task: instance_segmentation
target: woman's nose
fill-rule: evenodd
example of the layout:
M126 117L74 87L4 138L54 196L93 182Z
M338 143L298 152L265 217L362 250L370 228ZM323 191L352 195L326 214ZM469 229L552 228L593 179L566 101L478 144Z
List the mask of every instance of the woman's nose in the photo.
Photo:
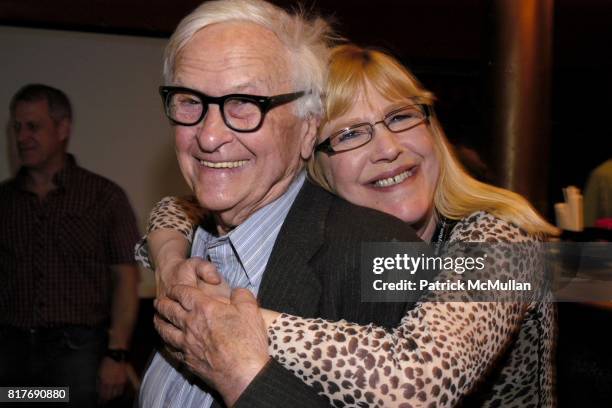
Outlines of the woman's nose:
M396 159L400 154L402 150L402 147L398 139L396 134L388 130L383 124L380 124L375 127L375 131L372 142L373 146L373 152L371 158L372 162L384 161L388 161L390 162Z

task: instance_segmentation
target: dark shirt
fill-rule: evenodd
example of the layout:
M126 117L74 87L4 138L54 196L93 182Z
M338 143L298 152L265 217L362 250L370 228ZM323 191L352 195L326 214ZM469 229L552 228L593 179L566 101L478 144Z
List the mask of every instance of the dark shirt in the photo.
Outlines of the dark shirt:
M139 237L134 214L124 191L113 182L79 167L72 156L68 155L64 168L53 177L56 187L41 201L36 194L24 188L25 172L22 168L16 177L0 184L0 324L23 328L74 325L96 326L109 323L112 288L111 265L133 263L133 247Z

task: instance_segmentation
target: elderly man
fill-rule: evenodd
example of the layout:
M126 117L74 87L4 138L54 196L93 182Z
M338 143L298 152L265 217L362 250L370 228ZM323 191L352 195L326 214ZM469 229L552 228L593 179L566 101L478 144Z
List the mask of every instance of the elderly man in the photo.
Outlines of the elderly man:
M305 180L304 164L311 154L322 109L321 93L326 69L328 26L320 19L310 21L259 0L222 0L204 3L182 21L170 40L165 57L165 74L168 85L160 88L167 114L173 125L178 159L183 174L201 206L209 213L208 221L196 231L191 255L208 259L234 288L245 288L256 294L263 307L302 315L392 325L400 320L406 304L360 303L359 250L362 241L417 241L416 235L397 219L344 202ZM247 292L234 291L230 305L205 295L197 288L181 285L170 288L173 283L188 283L181 277L165 274L177 261L163 255L166 248L159 248L157 267L161 270L159 302L177 301L174 305L190 312L188 320L165 321L158 317L156 323L162 337L181 351L184 364L175 362L168 354L156 354L144 378L140 398L141 407L210 407L224 401L227 406L327 406L328 402L268 357L264 323L251 312L258 307ZM212 335L213 343L204 348L203 335Z
M116 184L77 165L74 157L66 152L71 133L72 113L70 101L62 91L42 84L32 84L21 87L10 103L11 123L10 130L15 139L21 167L16 177L0 184L0 329L0 385L5 386L69 386L70 407L96 407L99 400L108 401L120 395L127 381L126 355L137 314L138 303L137 288L139 274L133 260L132 249L139 236L135 217L126 195Z

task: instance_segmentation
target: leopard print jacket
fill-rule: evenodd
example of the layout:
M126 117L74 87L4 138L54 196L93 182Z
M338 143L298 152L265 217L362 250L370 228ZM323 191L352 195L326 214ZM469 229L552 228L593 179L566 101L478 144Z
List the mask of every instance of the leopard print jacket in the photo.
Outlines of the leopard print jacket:
M430 299L421 302L406 314L399 325L391 331L372 325L363 326L343 321L334 322L281 314L268 330L270 354L295 375L330 399L332 405L340 407L443 407L452 406L505 407L555 407L554 390L553 352L555 333L555 310L552 302L441 302ZM503 265L507 270L507 275L520 279L541 270L537 253L538 240L517 227L485 212L477 212L459 221L451 233L449 242L465 242L518 243L523 244L513 259ZM175 228L190 238L193 226L203 215L193 200L165 198L153 209L148 232L160 228ZM141 263L146 262L146 246L142 242L137 248L137 258Z

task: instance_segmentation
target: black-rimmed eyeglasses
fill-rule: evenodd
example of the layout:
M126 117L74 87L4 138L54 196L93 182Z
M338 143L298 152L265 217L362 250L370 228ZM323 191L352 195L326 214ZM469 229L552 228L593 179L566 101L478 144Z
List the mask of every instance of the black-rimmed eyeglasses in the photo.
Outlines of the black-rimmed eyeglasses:
M378 124L383 123L388 130L394 133L398 133L407 131L425 122L429 119L431 112L429 106L424 104L415 104L413 105L405 105L386 114L382 120L372 123L359 123L342 129L332 134L315 148L316 151L322 151L330 155L341 152L355 149L364 145L370 142L374 135L374 127Z
M210 104L219 105L222 118L225 124L231 129L238 132L255 132L262 126L266 113L276 107L293 101L305 95L304 91L278 95L270 97L244 94L232 94L216 97L212 97L188 88L171 86L160 86L159 91L163 101L166 115L172 123L185 126L193 126L199 123L206 115Z

